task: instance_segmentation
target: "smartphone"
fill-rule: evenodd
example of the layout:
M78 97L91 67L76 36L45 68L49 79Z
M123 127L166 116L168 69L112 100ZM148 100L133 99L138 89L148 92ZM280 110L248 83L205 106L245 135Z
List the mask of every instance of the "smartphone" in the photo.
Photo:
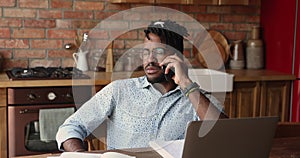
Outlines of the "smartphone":
M165 79L168 81L170 81L175 74L174 70L175 71L174 69L170 69L168 73L169 74L165 74ZM167 71L166 70L166 67L168 66L164 65L163 65L162 69L163 67L163 72Z

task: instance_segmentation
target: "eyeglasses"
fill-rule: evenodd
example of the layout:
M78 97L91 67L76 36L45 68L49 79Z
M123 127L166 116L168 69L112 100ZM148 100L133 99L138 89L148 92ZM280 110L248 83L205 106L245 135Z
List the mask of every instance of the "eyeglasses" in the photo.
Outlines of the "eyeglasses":
M166 49L161 47L156 47L158 48L153 48L152 51L152 55L156 58L162 58L164 57L168 54ZM145 48L144 48L142 52L142 56L144 59L149 57L151 52L150 51L149 49Z

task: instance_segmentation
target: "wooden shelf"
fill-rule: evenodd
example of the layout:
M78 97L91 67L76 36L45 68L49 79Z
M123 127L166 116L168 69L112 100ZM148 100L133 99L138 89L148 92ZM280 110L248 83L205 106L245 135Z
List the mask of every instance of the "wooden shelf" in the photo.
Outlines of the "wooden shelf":
M143 3L150 4L182 4L189 5L193 4L208 5L247 5L249 4L249 0L108 0L109 2L114 3L138 3L145 4Z

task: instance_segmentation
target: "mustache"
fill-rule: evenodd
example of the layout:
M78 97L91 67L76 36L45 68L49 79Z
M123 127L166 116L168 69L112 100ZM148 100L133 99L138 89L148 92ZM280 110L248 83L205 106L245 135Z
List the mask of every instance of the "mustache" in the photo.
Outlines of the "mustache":
M153 62L151 62L147 64L145 68L148 68L149 66L158 67L156 68L160 68L162 67L158 65L160 64Z

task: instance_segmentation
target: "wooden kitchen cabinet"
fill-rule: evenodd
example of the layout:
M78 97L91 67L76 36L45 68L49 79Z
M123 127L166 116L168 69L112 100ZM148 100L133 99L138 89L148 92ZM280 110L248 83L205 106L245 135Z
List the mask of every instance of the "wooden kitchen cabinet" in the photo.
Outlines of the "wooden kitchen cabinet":
M226 112L230 118L252 117L269 116L279 116L281 122L289 121L290 97L290 92L291 82L296 78L292 75L286 75L275 72L264 70L231 70L229 73L235 74L234 84L233 91L227 94L224 104Z
M289 114L290 94L290 87L291 83L288 81L270 81L268 82L263 82L261 86L260 112L260 116L279 116L282 122L289 121Z
M6 158L7 156L7 123L7 117L6 100L6 89L2 88L0 88L0 157L2 158Z
M224 105L226 110L227 109L226 113L228 114L230 118L247 117L253 117L258 116L259 103L259 99L260 95L259 94L260 88L259 83L255 82L247 82L243 83L235 82L234 84L234 88L232 92L228 94L229 96L229 104L225 105Z

